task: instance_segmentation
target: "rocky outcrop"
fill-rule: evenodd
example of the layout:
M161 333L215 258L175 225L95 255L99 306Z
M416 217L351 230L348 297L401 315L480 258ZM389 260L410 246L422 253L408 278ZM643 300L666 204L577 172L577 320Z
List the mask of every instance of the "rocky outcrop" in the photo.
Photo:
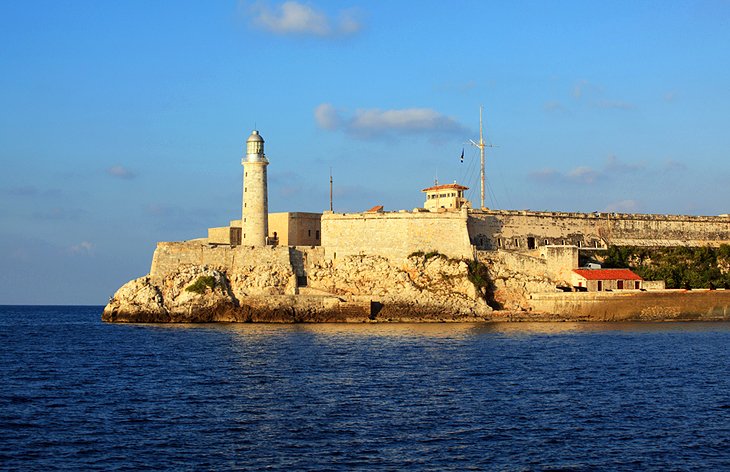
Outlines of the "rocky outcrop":
M505 310L512 312L528 311L531 309L530 302L530 294L537 293L555 292L557 286L570 286L569 282L555 279L553 275L548 271L547 265L544 259L523 254L507 251L479 251L479 258L489 269L489 277L492 283L491 292L491 297L496 305Z
M130 281L118 290L104 310L102 319L111 322L352 322L375 321L474 321L487 319L491 311L480 292L469 279L469 267L465 262L436 255L419 255L410 256L397 265L380 256L350 256L336 261L318 262L308 269L309 288L299 293L291 266L278 259L251 261L232 268L186 265L161 277L148 276Z
M309 273L309 286L345 296L370 296L382 305L379 317L394 319L426 317L440 319L446 316L457 318L482 318L492 312L469 278L469 270L466 262L435 254L416 254L404 259L400 265L394 266L388 259L378 256L349 256L337 261L328 261L315 265Z

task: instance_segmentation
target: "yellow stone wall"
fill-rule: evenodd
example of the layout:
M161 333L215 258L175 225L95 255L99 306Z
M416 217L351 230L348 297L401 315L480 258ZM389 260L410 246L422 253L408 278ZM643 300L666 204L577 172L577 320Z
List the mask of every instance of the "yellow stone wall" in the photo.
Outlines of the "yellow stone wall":
M270 213L268 218L269 228L269 236L273 237L275 232L279 241L278 245L289 246L321 246L321 213L287 212L284 213Z
M233 269L243 264L257 265L274 260L284 264L289 264L289 248L267 246L263 247L243 246L232 247L228 246L212 246L200 241L189 241L185 242L159 242L153 256L150 272L151 277L163 277L167 274L178 270L180 266L187 265L207 266L225 269Z
M335 259L342 256L363 254L378 255L393 259L403 258L416 251L437 251L450 257L459 258L471 258L473 254L467 231L467 216L466 209L458 212L433 213L429 212L402 212L337 214L326 212L322 215L322 245L325 249L326 259Z
M472 242L480 249L508 249L527 250L530 237L536 247L547 245L574 245L584 248L611 245L660 246L696 246L730 244L730 217L720 216L650 215L606 213L572 213L493 210L469 210L468 232Z

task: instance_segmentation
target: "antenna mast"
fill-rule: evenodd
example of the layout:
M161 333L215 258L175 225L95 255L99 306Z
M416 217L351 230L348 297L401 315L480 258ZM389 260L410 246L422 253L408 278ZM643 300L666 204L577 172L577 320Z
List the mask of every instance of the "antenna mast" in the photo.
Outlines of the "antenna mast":
M332 169L330 166L330 177L329 181L330 187L330 212L333 212L333 182L332 173Z
M470 139L470 143L474 146L480 148L480 181L481 185L480 192L480 208L485 208L485 147L494 147L493 145L489 145L484 142L483 133L483 125L482 116L483 106L480 106L480 131L479 144Z

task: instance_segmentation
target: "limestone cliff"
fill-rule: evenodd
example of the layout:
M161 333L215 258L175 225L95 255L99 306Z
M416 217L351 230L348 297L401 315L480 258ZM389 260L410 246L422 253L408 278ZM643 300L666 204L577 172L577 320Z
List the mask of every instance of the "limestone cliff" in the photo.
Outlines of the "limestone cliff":
M561 279L550 271L544 259L509 251L479 251L478 257L489 269L489 277L491 284L490 297L494 304L500 308L510 311L531 311L530 298L531 294L538 293L554 292L557 286L570 286L569 282Z
M370 321L473 321L486 319L491 311L480 292L469 279L469 266L464 262L437 255L430 257L422 254L409 257L396 264L380 256L350 256L334 261L320 261L309 266L307 289L298 289L292 266L275 257L245 261L233 267L185 264L160 276L147 276L130 281L118 290L104 310L102 320L114 322L334 322Z

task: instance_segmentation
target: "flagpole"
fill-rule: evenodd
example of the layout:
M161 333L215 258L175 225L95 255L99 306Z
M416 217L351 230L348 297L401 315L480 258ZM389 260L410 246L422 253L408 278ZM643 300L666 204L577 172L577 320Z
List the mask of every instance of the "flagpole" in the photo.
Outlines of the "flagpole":
M484 142L483 131L483 122L482 118L483 106L480 105L480 131L479 142L477 143L470 139L471 144L480 149L480 208L485 208L485 147L493 147L492 145L488 145Z

